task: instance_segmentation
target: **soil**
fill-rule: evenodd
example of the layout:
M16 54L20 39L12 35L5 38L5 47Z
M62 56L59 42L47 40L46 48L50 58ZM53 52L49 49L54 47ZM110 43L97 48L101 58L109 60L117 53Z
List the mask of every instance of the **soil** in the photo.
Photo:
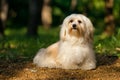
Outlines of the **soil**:
M18 62L12 61L6 61L0 60L0 80L120 80L120 60L119 58L115 56L110 56L100 55L98 56L97 57L97 68L94 70L85 71L81 70L71 70L57 69L43 68L37 67L31 62L33 61L16 61Z

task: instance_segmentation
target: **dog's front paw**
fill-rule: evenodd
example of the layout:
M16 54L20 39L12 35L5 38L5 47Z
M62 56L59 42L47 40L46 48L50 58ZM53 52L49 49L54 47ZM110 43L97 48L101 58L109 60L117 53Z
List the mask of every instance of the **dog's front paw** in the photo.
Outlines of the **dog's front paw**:
M96 68L96 64L94 63L87 63L89 64L85 64L81 66L81 69L84 70L92 70Z

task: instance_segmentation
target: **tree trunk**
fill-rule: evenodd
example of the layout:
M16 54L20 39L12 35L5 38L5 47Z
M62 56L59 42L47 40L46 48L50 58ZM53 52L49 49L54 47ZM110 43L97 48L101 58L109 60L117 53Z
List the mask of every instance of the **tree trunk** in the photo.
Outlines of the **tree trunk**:
M29 0L29 19L28 26L28 30L27 34L31 36L33 36L37 35L37 31L39 22L41 22L41 12L43 0Z
M106 36L112 36L110 35L114 34L115 28L114 19L113 12L113 8L114 0L105 0L105 7L106 11L105 22L106 25L104 33Z
M70 9L72 13L76 12L77 10L76 9L78 0L71 0L71 4Z
M3 36L4 34L4 30L7 18L8 10L8 5L7 0L1 0L0 3L0 36Z
M50 28L50 27L52 23L52 9L50 3L51 5L51 0L44 0L42 11L42 22L43 26L47 29Z

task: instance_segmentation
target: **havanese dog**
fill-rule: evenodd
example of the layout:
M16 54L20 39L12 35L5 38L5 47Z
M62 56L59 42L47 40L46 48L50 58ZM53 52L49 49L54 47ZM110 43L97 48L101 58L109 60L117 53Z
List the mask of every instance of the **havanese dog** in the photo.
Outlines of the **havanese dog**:
M56 68L69 69L77 69L88 70L95 69L96 67L96 61L94 52L93 47L93 36L94 28L90 20L90 19L85 16L81 14L72 14L70 15L64 19L63 23L61 27L60 34L60 40L57 42L51 45L47 48L43 48L39 50L36 56L34 57L33 62L35 64L39 66L40 67Z

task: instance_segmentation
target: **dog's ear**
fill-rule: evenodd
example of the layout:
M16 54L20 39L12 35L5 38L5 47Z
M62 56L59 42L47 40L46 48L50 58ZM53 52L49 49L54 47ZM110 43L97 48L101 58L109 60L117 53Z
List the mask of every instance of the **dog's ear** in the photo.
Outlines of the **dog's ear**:
M89 35L91 40L93 41L93 37L95 28L94 27L90 19L89 22L89 31L90 31Z
M95 30L92 23L90 19L86 17L85 19L84 17L85 21L84 19L87 31L87 34L85 36L87 40L87 41L92 42L93 42L93 40L94 30Z
M62 24L61 27L60 36L60 40L65 41L67 32L66 33L66 28L64 24Z
M89 26L89 40L93 42L94 28L92 24L90 28Z

